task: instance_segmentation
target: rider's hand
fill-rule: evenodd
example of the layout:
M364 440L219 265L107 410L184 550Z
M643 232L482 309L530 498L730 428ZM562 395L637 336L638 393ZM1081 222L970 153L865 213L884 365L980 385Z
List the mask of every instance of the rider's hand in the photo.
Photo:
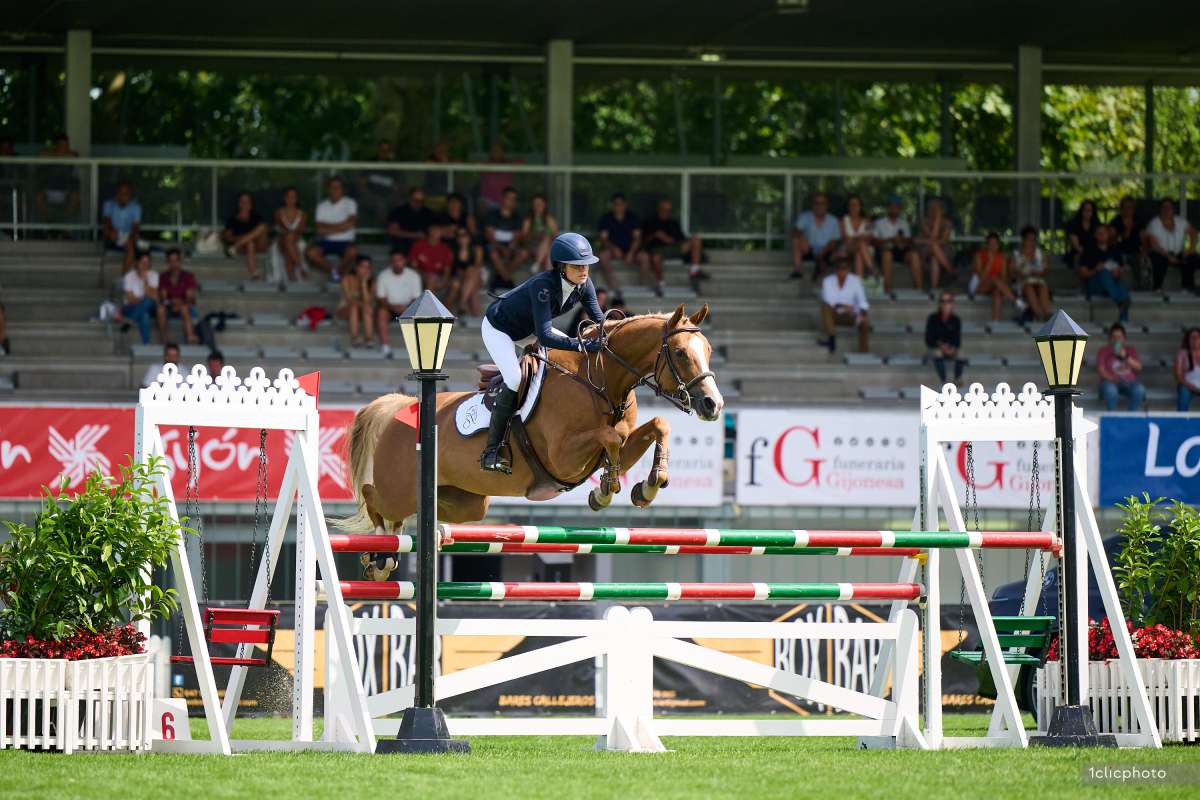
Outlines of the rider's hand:
M583 351L590 353L596 353L602 349L603 343L597 338L590 339L580 339L580 346Z

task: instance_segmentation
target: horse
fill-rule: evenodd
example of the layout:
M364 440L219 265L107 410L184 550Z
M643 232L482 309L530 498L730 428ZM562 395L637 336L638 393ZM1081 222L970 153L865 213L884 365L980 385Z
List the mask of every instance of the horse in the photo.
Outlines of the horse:
M546 493L534 491L547 473L558 482L557 491L581 484L601 468L601 483L589 494L589 506L597 511L609 505L621 488L619 477L639 460L652 442L655 447L654 465L648 477L630 490L633 504L645 508L668 483L670 424L659 415L638 426L636 388L644 385L676 407L708 421L717 421L725 404L709 365L713 349L698 327L708 313L707 304L689 317L681 303L673 313L632 316L582 328L581 335L603 337L603 348L595 354L553 350L540 357L547 363L540 397L525 429L537 463L531 463L521 448L512 446L516 416L507 437L513 456L512 474L482 471L478 465L487 430L465 437L455 430L455 409L475 392L439 392L436 399L438 520L453 523L477 522L486 515L491 496L517 496L548 500ZM359 508L353 515L336 523L345 530L397 531L418 509L418 459L415 428L395 416L417 402L416 398L396 393L379 397L356 413L347 441L351 478Z

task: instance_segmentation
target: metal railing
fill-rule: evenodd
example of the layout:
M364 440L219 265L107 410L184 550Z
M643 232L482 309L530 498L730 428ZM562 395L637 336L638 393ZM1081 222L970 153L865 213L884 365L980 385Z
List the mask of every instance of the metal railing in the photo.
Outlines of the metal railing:
M911 223L922 216L931 197L943 198L956 225L956 239L977 240L990 229L1009 236L1026 223L1057 231L1083 198L1096 199L1104 216L1114 211L1120 197L1178 197L1182 216L1200 197L1200 174L1083 173L733 167L555 166L526 164L349 162L127 158L58 159L41 157L13 157L0 160L0 229L10 228L14 238L57 232L88 239L98 237L102 200L111 196L118 180L130 180L143 209L143 232L163 238L185 239L199 231L220 229L238 191L251 191L261 215L269 220L285 186L298 188L302 207L311 210L324 194L324 181L334 173L343 177L349 194L359 200L359 232L368 238L384 233L388 208L405 202L409 186L422 185L435 207L448 192L461 191L473 212L481 211L483 176L500 174L518 190L522 212L534 192L544 193L561 227L593 231L613 192L624 192L637 216L647 216L660 196L670 199L685 230L730 246L771 246L787 240L792 221L816 189L831 194L835 212L849 193L861 194L869 214L881 213L886 196L899 194ZM369 174L393 179L390 190L365 180ZM1035 197L1037 208L1020 207L1020 197Z

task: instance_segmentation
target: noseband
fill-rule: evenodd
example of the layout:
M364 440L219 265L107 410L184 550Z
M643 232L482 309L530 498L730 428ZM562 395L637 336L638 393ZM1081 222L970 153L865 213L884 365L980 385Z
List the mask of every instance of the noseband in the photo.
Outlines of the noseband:
M706 378L716 379L715 373L709 370L700 373L688 381L685 381L670 351L670 338L678 334L693 333L701 333L701 329L695 325L664 330L654 368L649 374L639 377L632 389L642 386L646 387L681 411L690 414L694 413L692 389ZM636 376L640 374L636 368L609 347L608 342L612 335L605 335L601 325L601 335L603 339L603 351L610 356L627 371ZM665 389L659 376L664 364L676 384L676 389L669 391Z

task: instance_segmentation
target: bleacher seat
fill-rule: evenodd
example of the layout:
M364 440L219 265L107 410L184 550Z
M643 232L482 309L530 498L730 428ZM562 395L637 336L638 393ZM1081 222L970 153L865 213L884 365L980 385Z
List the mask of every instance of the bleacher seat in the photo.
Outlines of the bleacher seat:
M855 353L846 353L843 357L843 362L849 366L878 366L883 364L883 359L878 355L871 353Z
M320 346L315 347L309 347L304 349L304 357L308 359L335 360L345 359L345 352L338 347Z
M403 393L409 393L404 385L398 382L376 381L364 381L359 383L359 391L364 395L368 397L374 397L396 392Z
M889 356L885 359L888 366L897 367L912 367L924 364L924 358L906 353Z
M248 294L272 294L279 293L279 286L273 283L258 281L246 281L241 284L241 290Z
M859 395L862 399L870 401L887 400L896 400L900 399L900 391L896 389L886 388L864 387L859 390Z
M374 348L354 348L347 351L348 358L353 361L360 361L383 360L390 357L384 354L381 350Z
M291 325L292 320L281 314L268 312L254 314L251 320L252 324L256 327L287 327Z
M263 357L267 359L271 359L290 360L294 361L300 359L302 354L298 348L279 346L263 347Z

